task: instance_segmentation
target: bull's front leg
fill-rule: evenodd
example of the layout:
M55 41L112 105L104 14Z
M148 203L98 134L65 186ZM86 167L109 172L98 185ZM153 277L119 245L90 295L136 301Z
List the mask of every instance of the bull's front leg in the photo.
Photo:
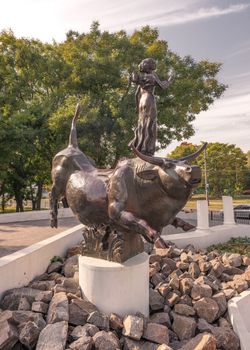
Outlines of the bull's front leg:
M56 189L54 185L53 184L50 194L50 206L51 212L50 210L51 219L50 224L52 228L57 228L58 226L58 222L57 218L58 214L58 201L56 193Z
M122 166L116 170L116 171L110 182L109 197L109 203L108 210L109 216L114 223L125 229L142 235L145 239L151 243L155 243L156 246L160 248L166 248L166 245L163 239L161 238L159 233L149 226L147 222L143 219L139 218L131 212L127 210L128 193L135 190L128 180L133 178L133 172L130 168L125 166Z
M154 243L157 248L166 248L167 246L164 240L160 236L160 234L149 226L145 220L138 218L130 212L126 211L127 210L122 210L122 203L114 202L109 205L109 215L112 220L120 226L130 231L135 232L142 235L149 243Z

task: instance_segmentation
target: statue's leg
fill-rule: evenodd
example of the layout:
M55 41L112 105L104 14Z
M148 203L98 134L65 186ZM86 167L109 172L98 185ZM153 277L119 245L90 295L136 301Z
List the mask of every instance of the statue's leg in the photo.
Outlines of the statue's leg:
M51 218L51 225L52 229L53 227L57 228L58 224L57 216L58 214L58 200L56 192L56 189L54 185L53 184L52 189L50 195L50 206L51 212L50 210Z
M144 121L140 119L139 118L138 127L136 131L137 132L136 137L137 143L135 147L140 151L142 150L143 143L144 137L144 132L145 134L144 128L145 130Z
M145 130L145 136L143 142L142 150L143 150L145 154L154 155L155 151L156 143L156 132L157 124L155 119L149 118L148 117Z

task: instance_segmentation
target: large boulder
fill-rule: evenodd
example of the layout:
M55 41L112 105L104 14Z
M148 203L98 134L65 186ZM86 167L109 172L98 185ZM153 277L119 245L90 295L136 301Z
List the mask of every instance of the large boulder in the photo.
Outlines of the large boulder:
M24 345L29 349L33 349L36 344L40 333L42 329L33 321L28 321L27 323L23 324L20 331L19 338L20 342Z
M169 334L168 329L166 326L155 323L147 323L147 324L143 333L143 338L150 341L160 344L169 344Z
M65 321L60 321L62 322L58 322L51 324L47 324L47 325L41 332L37 343L36 350L64 350L67 338L68 327L68 323Z
M210 298L203 298L199 300L194 304L194 309L196 310L197 314L199 317L204 319L208 322L211 323L215 321L218 317L219 313L219 307L215 300L214 300Z
M143 327L144 325L143 318L131 315L129 315L125 317L123 321L123 335L133 339L136 340L140 340L142 336L143 332Z
M0 322L0 330L1 328L0 335L0 349L7 350L11 350L17 342L18 340L18 333L16 327L15 328L12 324L5 320L5 321Z
M28 287L24 287L22 288L18 288L12 289L7 291L2 299L1 298L0 307L4 310L18 310L19 305L21 298L25 297L27 301L31 304L35 299L35 298L41 291L37 289L35 289Z
M164 298L160 295L158 291L151 288L149 290L149 303L151 310L153 310L155 311L163 309L164 305Z
M120 345L119 340L115 334L111 332L99 331L101 332L97 332L93 337L94 345L96 350L117 350L121 349Z
M65 262L63 268L63 272L66 278L67 277L74 277L75 272L78 271L78 255L76 255L69 257Z
M87 322L84 326L80 326L80 325L74 328L70 335L73 340L76 340L82 337L93 337L99 330L96 326L88 323Z
M104 314L105 313L101 313L98 311L94 311L92 312L91 312L87 320L88 322L94 325L100 329L101 330L108 331L109 329L109 319L108 315Z
M84 337L81 337L76 340L69 345L69 349L74 350L91 350L93 347L93 341L91 337L87 336L82 336Z
M53 323L63 321L69 321L69 311L68 300L66 294L67 293L61 292L60 293L56 293L53 297L50 303L47 315L47 323Z
M189 340L190 338L194 337L197 325L195 319L191 317L188 317L180 315L173 313L174 322L173 323L172 327L173 331L177 334L179 339L181 340L185 340L185 339Z
M214 336L210 334L207 334L203 333L205 334L199 334L188 342L188 343L181 347L180 350L216 350L216 342Z

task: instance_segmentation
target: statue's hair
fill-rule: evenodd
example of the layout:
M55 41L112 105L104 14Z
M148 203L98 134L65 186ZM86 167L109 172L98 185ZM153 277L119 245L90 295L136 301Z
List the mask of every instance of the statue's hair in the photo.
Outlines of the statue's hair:
M141 72L145 72L146 73L150 71L154 71L156 68L156 61L152 58L147 58L143 60L142 60L139 65L139 68Z

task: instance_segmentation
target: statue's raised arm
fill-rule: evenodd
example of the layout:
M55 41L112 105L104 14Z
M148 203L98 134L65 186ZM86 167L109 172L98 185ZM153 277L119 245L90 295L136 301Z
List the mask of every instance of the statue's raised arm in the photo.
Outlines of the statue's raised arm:
M169 80L161 81L155 72L156 68L156 63L154 59L150 58L145 58L139 65L139 73L137 72L132 73L131 80L134 84L137 84L137 88L135 96L136 106L136 110L138 114L138 125L135 131L135 136L131 143L137 149L142 153L148 155L152 155L155 153L155 149L157 134L157 110L155 100L154 91L156 86L166 89L170 85L174 78L174 73L170 74Z
M154 71L153 74L155 76L155 80L158 86L165 90L166 89L170 86L173 81L175 77L175 74L173 70L171 70L169 77L167 80L161 81L158 76Z

